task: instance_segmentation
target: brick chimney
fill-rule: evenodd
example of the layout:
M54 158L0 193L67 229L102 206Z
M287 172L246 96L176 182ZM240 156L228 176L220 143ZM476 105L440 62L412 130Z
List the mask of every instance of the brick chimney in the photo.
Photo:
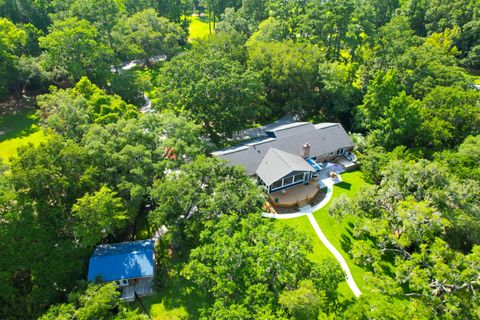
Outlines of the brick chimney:
M302 148L301 154L300 155L304 158L309 158L310 156L310 147L311 147L309 143L305 143Z

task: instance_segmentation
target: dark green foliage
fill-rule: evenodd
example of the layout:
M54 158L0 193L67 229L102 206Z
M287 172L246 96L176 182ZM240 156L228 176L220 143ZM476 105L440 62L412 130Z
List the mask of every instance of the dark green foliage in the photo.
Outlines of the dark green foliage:
M245 45L245 36L235 31L230 31L228 32L218 32L204 39L198 39L193 45L194 50L200 54L208 56L209 54L220 55L226 57L230 60L236 61L244 65L247 59L247 49Z
M54 134L46 144L20 149L18 158L0 170L0 319L33 319L57 302L69 302L51 307L43 319L144 319L126 307L112 285L86 287L77 280L84 279L89 254L97 243L126 240L140 211L150 219L149 229L165 225L170 229L159 256L163 264L168 254L183 256L187 262L181 262L175 276L188 285L188 290L202 291L208 298L194 317L221 319L474 319L479 317L478 283L480 231L479 174L480 94L462 67L477 75L480 62L480 6L477 0L329 0L287 1L273 0L215 1L165 0L54 0L0 0L0 97L35 89L44 93L50 84L61 86L37 98L43 125ZM266 200L260 187L240 169L201 155L209 151L208 139L225 144L236 131L282 116L286 111L305 119L341 122L345 127L360 131L367 137L357 146L363 175L372 185L359 192L353 200L342 196L328 210L340 220L345 214L357 214L360 221L352 231L351 255L354 262L369 270L368 281L374 289L351 301L339 302L337 288L345 275L332 260L315 266L306 256L312 251L307 239L289 229L278 228L257 216ZM190 45L185 40L190 13L205 8L214 35ZM142 116L138 111L145 92L153 93L155 113ZM112 68L130 59L143 59L143 66L128 71ZM171 60L153 65L152 56L164 54Z
M9 88L14 81L17 70L18 57L20 54L27 41L27 33L23 30L15 26L12 22L7 19L0 17L0 99L3 98Z
M476 165L480 162L480 134L474 137L472 136L466 138L464 142L459 146L457 152L450 150L435 154L435 158L439 161L443 163L448 167L461 179L471 178L480 181L480 167Z
M88 125L93 123L106 124L115 122L122 118L128 119L137 117L138 113L135 106L126 103L117 96L110 96L91 82L88 78L84 77L71 89L58 89L54 87L51 88L51 93L37 97L37 102L40 107L39 113L43 125L66 137L78 140L88 129Z
M243 128L257 118L263 110L262 105L262 87L258 75L246 69L236 61L231 60L214 51L211 56L192 50L175 58L164 66L157 80L158 86L154 93L154 106L159 110L172 110L176 112L182 112L203 126L212 139L217 140L221 137L229 137L236 131Z
M336 60L340 58L340 53L341 49L347 46L346 42L348 42L347 35L349 24L353 18L354 4L354 0L343 0L339 1L309 1L302 28L302 32L305 32L310 41L314 43L321 43L327 50L326 55L328 60Z
M116 288L115 282L103 285L90 284L84 292L74 292L69 295L69 303L52 306L39 320L52 320L69 319L88 320L93 319L144 320L149 318L145 315L141 315L136 311L130 311L124 301L120 297L120 293Z
M398 151L388 154L377 149L367 150L367 156L360 160L366 164L365 173L375 172L375 181L381 185L361 191L351 202L347 199L336 203L335 210L330 210L333 215L342 210L365 217L362 225L355 228L354 235L359 239L353 244L351 253L356 263L370 267L376 276L381 278L388 273L384 263L394 257L396 285L384 283L393 292L388 294L418 300L431 308L430 312L440 317L470 318L474 316L479 303L474 297L480 288L475 281L478 277L478 246L480 242L478 226L479 208L479 181L471 161L476 158L477 139L469 137L457 152L444 152L436 156L437 161L415 160L409 159L409 155ZM467 174L471 166L473 175ZM401 286L400 293L394 286ZM375 164L376 169L370 169Z
M260 75L265 86L265 93L270 107L276 115L286 111L298 114L306 114L311 113L316 109L320 94L317 79L318 62L322 55L319 49L313 45L303 44L297 44L290 41L280 42L264 42L252 41L248 43L248 66Z
M151 192L151 196L156 204L156 209L150 213L149 220L155 226L166 224L173 234L175 245L186 251L198 243L198 237L206 222L210 220L216 221L220 216L231 213L246 214L260 211L265 199L260 189L251 178L247 176L242 168L229 166L225 163L215 158L200 157L191 163L183 165L178 172L174 171L168 174L162 179L157 181Z
M201 129L183 118L168 114L156 115L147 115L140 118L122 119L107 124L97 123L85 127L82 134L75 137L77 142L56 135L36 149L30 146L19 151L19 158L12 161L8 177L2 173L0 183L0 233L2 258L0 313L15 318L33 318L51 304L60 301L76 284L76 280L84 278L88 257L96 244L106 241L119 241L128 224L134 220L143 204L147 201L147 193L155 178L161 177L167 168L174 168L202 152L204 144L200 139ZM96 97L108 101L119 99L106 95L96 87L85 82L71 91L82 92L82 99Z
M40 0L42 1L24 0L4 0L0 2L0 17L4 17L10 20L15 23L31 23L36 27L45 31L50 22L48 15L48 9L49 5L48 1Z
M473 90L466 90L456 87L437 87L428 94L422 101L421 113L422 125L420 130L419 139L423 142L419 145L431 147L437 150L444 148L453 147L460 144L468 135L478 135L480 132L480 93Z
M170 22L168 19L159 16L157 12L153 9L147 9L138 12L127 18L120 21L112 32L112 40L115 50L120 57L126 59L143 59L148 65L151 57L161 54L171 56L176 50L179 44L186 41L184 32L178 24Z
M339 118L344 125L344 126L348 127L353 123L351 115L355 107L360 103L361 95L361 91L352 84L354 71L352 65L335 62L333 63L325 63L319 65L319 75L321 86L323 90L322 100L326 110L326 113L331 117Z
M146 102L144 98L144 94L149 91L152 87L149 74L139 71L129 70L125 70L114 76L110 84L110 91L122 97L122 99L129 103L134 104L138 106L143 106Z
M223 215L218 222L212 221L207 222L205 230L200 234L200 245L191 252L189 263L184 268L182 273L200 288L208 288L208 292L215 300L214 306L203 311L204 317L227 319L241 312L244 319L267 318L284 318L285 314L280 306L284 307L287 313L299 319L306 319L317 316L319 310L328 310L328 304L335 301L334 297L326 298L328 292L335 291L345 276L337 264L329 261L317 266L307 259L307 255L312 249L310 243L301 235L286 227L275 227L268 221L256 215L241 216L233 215Z
M118 22L121 9L118 2L113 0L80 0L72 3L68 11L68 15L89 21L94 26L95 26L105 42L109 45L110 49L112 46L112 31L114 27Z
M109 71L109 67L112 60L113 52L100 39L97 29L87 21L76 18L67 18L67 19L54 22L49 28L49 33L44 37L39 38L39 45L44 51L44 58L45 68L53 73L54 80L62 80L77 81L83 76L87 76L94 79L99 82L103 83Z

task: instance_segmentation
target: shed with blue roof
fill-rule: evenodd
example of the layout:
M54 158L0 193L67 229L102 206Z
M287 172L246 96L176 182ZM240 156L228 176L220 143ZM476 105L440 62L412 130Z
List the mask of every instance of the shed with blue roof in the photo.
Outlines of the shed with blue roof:
M89 261L88 281L101 281L105 282L116 281L122 290L122 298L128 301L135 301L135 295L140 296L148 295L153 293L152 285L155 273L155 249L156 239L128 242L109 244L104 244L97 246Z

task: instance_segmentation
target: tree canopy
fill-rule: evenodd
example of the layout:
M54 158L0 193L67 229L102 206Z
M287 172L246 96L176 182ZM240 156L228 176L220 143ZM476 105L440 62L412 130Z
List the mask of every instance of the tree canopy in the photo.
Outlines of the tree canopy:
M157 251L157 285L167 309L192 292L200 292L207 299L185 309L200 307L190 318L217 319L470 319L479 318L480 161L480 9L479 0L314 0L298 1L262 0L138 0L0 0L0 145L15 143L42 133L45 140L18 148L18 155L0 163L0 319L142 319L146 318L121 300L113 284L84 283L89 257L96 245L148 238L159 227L166 226L169 232L161 238ZM349 235L339 240L348 263L361 273L366 284L359 299L342 296L344 274L335 260L312 258L312 248L318 249L300 225L297 231L260 217L268 198L263 187L243 170L209 155L212 151L251 141L237 141L242 130L262 131L260 127L281 118L299 121L341 123L354 141L359 166L367 185L356 193L342 192L327 208L333 224ZM179 297L170 297L168 288L186 285Z

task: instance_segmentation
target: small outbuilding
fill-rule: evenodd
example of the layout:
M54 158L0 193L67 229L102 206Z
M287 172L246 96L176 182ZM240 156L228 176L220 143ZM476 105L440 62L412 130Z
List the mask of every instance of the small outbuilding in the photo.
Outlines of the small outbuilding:
M89 260L88 281L97 281L108 282L115 281L122 290L122 298L129 302L133 302L136 296L144 296L153 294L153 281L155 274L155 262L156 258L155 253L155 238L146 240L108 244L104 244L97 246Z

